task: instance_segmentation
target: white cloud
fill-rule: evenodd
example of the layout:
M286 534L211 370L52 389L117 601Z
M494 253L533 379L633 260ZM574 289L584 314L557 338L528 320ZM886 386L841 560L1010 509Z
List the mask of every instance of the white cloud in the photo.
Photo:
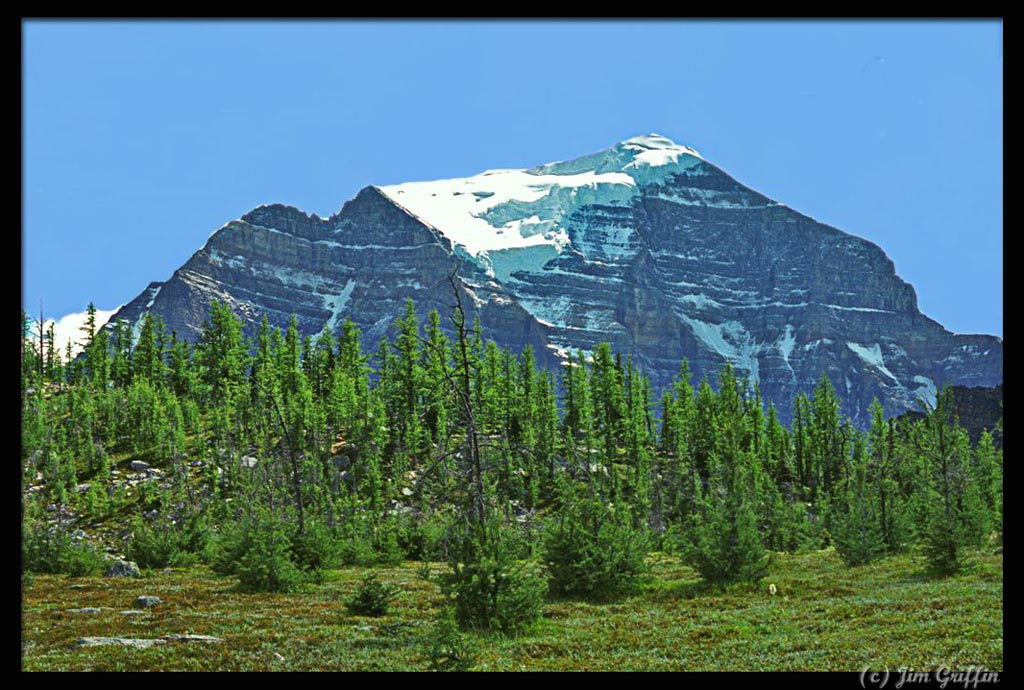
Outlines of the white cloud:
M84 337L84 333L80 330L87 320L87 312L66 314L56 321L49 319L44 322L44 331L49 328L50 323L54 323L54 341L55 345L63 357L65 350L69 338L72 343L72 355L77 354L82 348L79 343ZM96 328L98 329L107 322L120 306L112 310L96 310Z

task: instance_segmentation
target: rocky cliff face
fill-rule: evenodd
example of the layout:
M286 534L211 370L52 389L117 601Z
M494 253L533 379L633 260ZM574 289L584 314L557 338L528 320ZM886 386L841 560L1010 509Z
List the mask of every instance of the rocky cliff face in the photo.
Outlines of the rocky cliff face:
M941 385L992 386L1002 382L1002 340L993 336L952 334L918 311L914 289L896 276L892 261L874 244L817 222L740 184L692 150L652 134L629 140L597 154L527 170L492 170L472 178L365 188L328 220L280 205L262 206L217 230L200 250L165 283L154 283L114 317L137 321L146 310L158 313L182 336L196 337L213 298L223 300L252 324L263 314L282 327L294 311L304 332L314 333L350 318L363 330L366 348L374 347L410 296L423 313L433 308L446 315L455 301L447 277L457 270L456 284L466 306L479 316L488 336L515 349L531 343L543 362L555 367L570 349L588 351L605 339L649 374L656 388L668 383L686 357L697 377L714 375L727 360L758 384L787 418L796 393L812 389L823 371L827 373L854 419L865 421L867 407L876 396L891 415L915 408L919 397L930 399Z
M994 445L1001 448L1003 444L1003 434L999 424L1003 417L1003 385L991 387L975 387L953 386L953 397L955 413L959 423L967 433L972 442L976 443L985 431L992 432ZM924 417L923 413L916 411L910 411L903 415L914 420Z

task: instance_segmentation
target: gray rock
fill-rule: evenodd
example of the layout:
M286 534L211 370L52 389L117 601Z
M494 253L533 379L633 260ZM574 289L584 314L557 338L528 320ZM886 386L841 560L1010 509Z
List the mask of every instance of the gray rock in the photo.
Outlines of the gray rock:
M106 569L104 573L104 577L141 577L141 573L136 563L118 559L111 563Z
M242 457L240 462L242 467L247 469L255 467L258 463L258 459L250 455L246 455Z
M149 608L161 603L161 599L155 596L144 595L138 597L134 603L134 607L143 609Z
M103 609L95 607L83 607L85 608L72 609L68 609L68 612L73 613L79 613L94 614L101 613Z
M223 639L212 636L191 634L172 634L163 636L163 639L169 642L190 643L222 643Z
M131 616L146 615L148 612L141 610L124 610L119 612L118 611L119 615Z
M284 662L285 658L280 654L276 652L274 652L272 656L275 661L280 662Z
M127 638L113 637L83 637L78 639L77 644L80 647L109 646L124 646L139 649L146 649L156 645L166 644L166 640L160 639Z
M130 464L131 470L138 472L148 470L151 468L150 464L143 461L133 460Z
M157 639L110 637L82 637L77 640L77 646L82 647L107 646L124 646L137 649L146 649L154 646L172 643L220 643L224 641L220 638L205 635L183 634L170 634Z

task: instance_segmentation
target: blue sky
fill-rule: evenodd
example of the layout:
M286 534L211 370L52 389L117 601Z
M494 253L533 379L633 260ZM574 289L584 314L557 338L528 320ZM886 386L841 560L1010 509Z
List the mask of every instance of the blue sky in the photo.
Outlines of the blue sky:
M23 306L35 315L41 298L47 317L81 311L90 300L108 310L133 298L152 280L166 280L219 226L262 203L280 202L328 216L365 185L470 175L489 168L526 167L590 153L637 134L657 132L694 148L745 184L823 222L878 243L895 262L898 274L916 287L922 311L955 332L1002 334L1003 119L1002 26L997 22L658 22L389 22L26 22L23 26Z

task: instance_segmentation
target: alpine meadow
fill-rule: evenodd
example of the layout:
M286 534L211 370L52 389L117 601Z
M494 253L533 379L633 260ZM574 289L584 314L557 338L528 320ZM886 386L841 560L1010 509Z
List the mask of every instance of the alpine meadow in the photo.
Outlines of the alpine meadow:
M65 21L23 20L25 259L20 330L21 670L42 671L847 671L867 689L927 680L966 688L999 683L1003 665L1003 426L1001 69L1001 22L749 22Z

